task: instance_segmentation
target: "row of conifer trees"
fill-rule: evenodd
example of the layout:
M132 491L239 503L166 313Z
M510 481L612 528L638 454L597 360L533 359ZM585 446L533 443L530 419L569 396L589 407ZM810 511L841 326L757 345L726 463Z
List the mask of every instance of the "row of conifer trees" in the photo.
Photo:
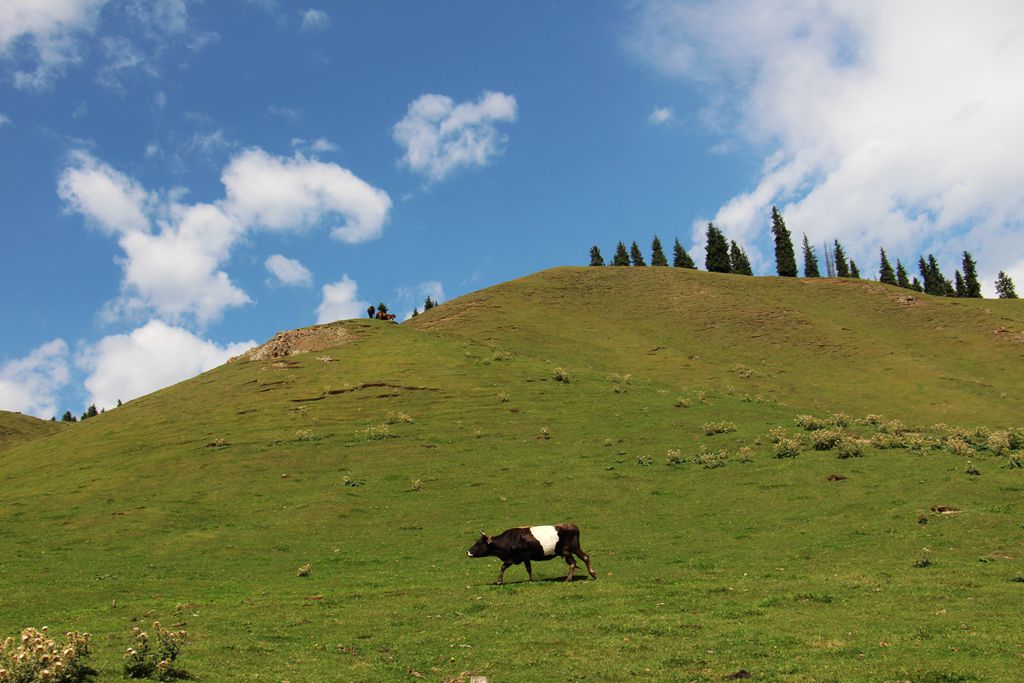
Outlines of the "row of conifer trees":
M906 269L898 258L895 270L888 259L885 249L881 247L878 281L916 291L941 296L982 298L981 287L977 274L976 263L969 252L963 251L962 270L957 269L952 282L944 276L934 255L919 258L918 267L922 278L909 277ZM753 275L749 259L741 246L729 239L710 221L707 226L705 267L708 271L748 275ZM777 274L786 277L798 276L797 262L790 233L780 212L772 206L772 224ZM848 259L839 241L834 239L832 250L825 244L827 272L828 277L861 278L860 269L852 258ZM610 266L647 266L643 256L635 240L628 251L624 243L619 241ZM818 258L805 233L803 245L804 277L821 277ZM999 298L1017 298L1012 278L1000 271L995 286ZM673 267L696 268L694 261L676 238L673 248ZM651 266L669 266L668 261L659 239L656 235L651 244ZM590 251L590 266L605 266L605 261L599 249L595 244Z

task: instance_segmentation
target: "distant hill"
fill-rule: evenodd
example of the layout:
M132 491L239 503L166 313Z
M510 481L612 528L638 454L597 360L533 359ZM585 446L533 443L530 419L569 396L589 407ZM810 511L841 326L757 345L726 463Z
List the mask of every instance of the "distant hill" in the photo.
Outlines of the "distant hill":
M0 451L22 442L58 432L62 429L63 425L14 412L0 411Z
M372 320L341 321L286 333L225 365L42 438L12 442L0 460L0 640L29 625L90 631L100 680L117 679L132 627L160 623L190 632L180 666L201 680L468 680L475 673L495 681L594 680L754 680L1017 680L1024 627L1012 615L1024 585L1020 530L1024 484L1024 306L1019 301L934 298L866 281L731 276L679 269L606 267L552 269L455 299L400 325ZM465 552L483 530L574 521L600 579L563 585L563 562L535 563L532 586L522 566L508 569L505 586L496 588L497 560L469 560Z

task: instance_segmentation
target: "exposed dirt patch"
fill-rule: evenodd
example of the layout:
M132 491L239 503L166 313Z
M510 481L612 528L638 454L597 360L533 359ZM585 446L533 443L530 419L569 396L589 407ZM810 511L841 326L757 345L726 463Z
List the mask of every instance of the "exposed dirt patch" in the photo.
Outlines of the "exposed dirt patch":
M949 506L937 505L933 505L931 508L932 511L938 514L942 514L946 515L959 513L962 511L960 509L955 507Z
M278 333L265 343L229 360L230 363L239 360L267 360L336 347L355 340L358 336L343 325L335 323L331 323Z

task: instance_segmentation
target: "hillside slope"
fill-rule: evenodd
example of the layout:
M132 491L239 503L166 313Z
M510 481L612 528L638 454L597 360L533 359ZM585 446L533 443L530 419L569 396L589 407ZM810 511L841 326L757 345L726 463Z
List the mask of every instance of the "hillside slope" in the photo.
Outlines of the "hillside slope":
M65 425L9 411L0 411L0 451L20 443L60 431Z
M296 335L311 352L292 355L252 354L47 437L11 446L0 459L0 637L30 625L91 631L100 680L116 680L131 627L157 620L191 634L181 666L203 680L467 681L471 671L499 680L719 680L745 669L761 680L1012 680L1018 671L1024 630L1007 612L1024 587L1021 443L1021 411L1024 310L1018 302L938 300L864 282L744 278L670 269L565 268L548 271L456 299L402 325L358 319L309 328ZM563 585L564 563L537 563L532 586L517 566L497 588L497 561L465 557L479 531L562 521L577 522L600 579ZM850 452L814 449L819 433L797 429L794 418L809 413L832 421ZM780 434L795 450L778 459ZM297 349L284 334L271 347Z

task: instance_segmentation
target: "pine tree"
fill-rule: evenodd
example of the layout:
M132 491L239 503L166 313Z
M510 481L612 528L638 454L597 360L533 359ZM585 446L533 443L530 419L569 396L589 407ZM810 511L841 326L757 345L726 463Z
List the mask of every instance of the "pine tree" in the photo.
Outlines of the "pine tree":
M64 414L61 419L62 422L77 422L77 417L76 419L69 409Z
M411 315L412 318L418 317L419 313L418 308L416 307L414 307L414 309Z
M432 300L432 298L428 295L425 300L424 305L424 312L430 310L436 306L436 302Z
M936 258L933 254L929 254L927 262L922 256L919 261L919 266L924 282L924 293L940 296L952 296L954 293L953 285L942 274Z
M674 255L673 266L675 267L695 269L696 267L692 259L679 242L677 237L674 244Z
M777 272L779 276L792 277L797 277L797 266L790 233L787 229L783 218L774 205L772 211L772 232L774 237Z
M612 263L613 266L630 266L629 255L623 242L619 241L617 245L615 254Z
M996 282L995 287L998 297L1002 299L1017 299L1018 297L1012 280L1010 276L1006 275L1004 271L1000 271Z
M962 262L964 285L965 291L964 296L972 298L982 298L981 287L977 274L976 263L968 252L964 250Z
M743 275L753 275L749 260L743 249L739 247L735 241L731 241L730 254L730 269L732 273Z
M924 289L921 283L915 275L909 288L918 292L924 292Z
M630 252L630 260L632 266L642 267L646 265L641 252L635 240L631 245Z
M966 288L964 279L958 268L955 272L954 285L954 295L958 298L962 298L966 296Z
M803 239L804 273L804 277L821 277L818 264L817 258L813 248L810 244L805 233Z
M81 421L97 416L99 413L97 409L95 404L91 404L81 417Z
M118 398L117 403L117 407L121 407L123 404L120 398L119 400Z
M667 260L662 248L659 238L656 235L653 239L651 249L652 249L651 262L651 266L668 266Z
M706 256L705 264L707 272L718 272L727 273L731 272L731 265L729 255L729 246L722 232L711 222L708 222L707 233Z
M879 282L884 284L893 285L897 285L897 279L892 267L887 258L884 248L880 248L880 259ZM904 271L904 280L906 276Z
M905 268L899 259L897 260L896 279L896 283L898 287L908 289L912 288Z
M599 248L596 245L591 247L590 254L590 266L604 266L605 264Z
M836 239L834 242L834 256L836 275L838 277L850 277L850 272L849 265L845 256L845 253Z
M853 259L849 259L849 263L850 277L856 279L860 279L860 274L859 269Z

